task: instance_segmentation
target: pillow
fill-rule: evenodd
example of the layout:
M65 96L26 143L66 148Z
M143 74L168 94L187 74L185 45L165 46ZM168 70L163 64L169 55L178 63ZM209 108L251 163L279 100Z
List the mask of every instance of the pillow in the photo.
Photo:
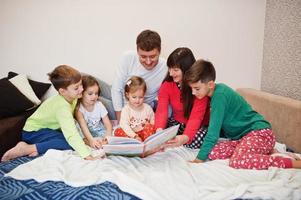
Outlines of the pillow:
M7 78L2 78L4 79L0 79L0 91L1 95L0 102L0 119L3 118L8 117L15 116L25 111L29 110L35 106L32 102L17 89Z
M39 99L41 99L50 87L52 85L49 83L45 83L36 81L29 79L28 78L29 83L31 86L36 95ZM8 75L8 79L10 79L18 75L17 73L13 72L9 72Z
M21 93L23 94L36 105L39 105L41 103L40 99L36 96L28 81L26 76L20 74L8 80L14 85L14 86L18 88Z

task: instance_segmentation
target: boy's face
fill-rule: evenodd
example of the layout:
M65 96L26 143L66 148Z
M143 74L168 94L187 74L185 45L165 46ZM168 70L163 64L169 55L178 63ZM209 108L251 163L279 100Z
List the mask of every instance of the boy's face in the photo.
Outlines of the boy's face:
M196 98L201 99L206 96L207 96L211 97L213 92L214 84L214 82L212 81L207 82L209 83L201 83L199 80L198 82L189 84L189 86L190 86L192 90L192 94L195 95Z
M139 56L139 60L141 64L142 64L144 68L148 70L152 70L158 63L160 54L160 51L158 49L154 49L150 51L145 51L138 48L137 52Z
M82 82L81 80L77 83L69 85L66 89L61 88L59 89L59 93L70 103L75 99L81 98L82 96L83 87L82 86Z

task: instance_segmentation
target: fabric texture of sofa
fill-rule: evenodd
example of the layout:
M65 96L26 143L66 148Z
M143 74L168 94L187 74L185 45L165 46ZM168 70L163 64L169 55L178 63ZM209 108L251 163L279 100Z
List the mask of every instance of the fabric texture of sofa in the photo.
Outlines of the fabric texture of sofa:
M20 74L13 72L9 72L7 77L0 79L0 93L3 94L0 99L0 158L9 149L15 146L21 139L21 132L26 120L37 108L41 102L42 97L43 97L50 87L52 85L49 83L45 83L32 80L28 79L26 75Z
M4 153L9 149L15 146L21 139L21 132L26 120L36 109L32 109L16 116L0 119L0 159Z
M240 88L236 91L244 97L247 101L252 106L254 110L261 114L272 124L272 128L276 136L277 142L284 143L288 147L296 152L301 153L301 101L296 100L289 98L277 95L272 94L258 90L247 88Z

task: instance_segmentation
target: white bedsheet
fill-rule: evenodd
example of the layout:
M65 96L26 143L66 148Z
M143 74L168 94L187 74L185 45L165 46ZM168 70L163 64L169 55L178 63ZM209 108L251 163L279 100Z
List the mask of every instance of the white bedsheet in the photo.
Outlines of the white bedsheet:
M51 180L54 181L62 181L69 185L77 187L98 184L106 181L110 181L118 185L121 190L125 191L144 199L164 199L168 200L199 199L208 199L212 200L242 198L281 199L301 199L301 170L271 168L268 170L239 170L228 167L228 160L220 160L212 161L200 164L194 164L186 162L195 158L197 151L180 147L161 152L143 159L137 157L131 158L116 156L111 156L102 160L92 161L86 161L77 156L73 151L67 151L49 150L42 156L34 160L19 166L9 173L7 175L17 179L34 179L40 182Z

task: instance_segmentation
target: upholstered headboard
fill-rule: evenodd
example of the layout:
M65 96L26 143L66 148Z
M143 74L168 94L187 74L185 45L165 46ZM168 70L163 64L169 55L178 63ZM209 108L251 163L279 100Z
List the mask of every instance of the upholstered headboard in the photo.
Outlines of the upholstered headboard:
M272 124L272 128L276 135L277 142L283 143L297 152L301 153L301 101L300 101L285 97L271 94L266 92L248 88L240 88L236 91L245 98L247 102L251 104L254 110L261 114Z

